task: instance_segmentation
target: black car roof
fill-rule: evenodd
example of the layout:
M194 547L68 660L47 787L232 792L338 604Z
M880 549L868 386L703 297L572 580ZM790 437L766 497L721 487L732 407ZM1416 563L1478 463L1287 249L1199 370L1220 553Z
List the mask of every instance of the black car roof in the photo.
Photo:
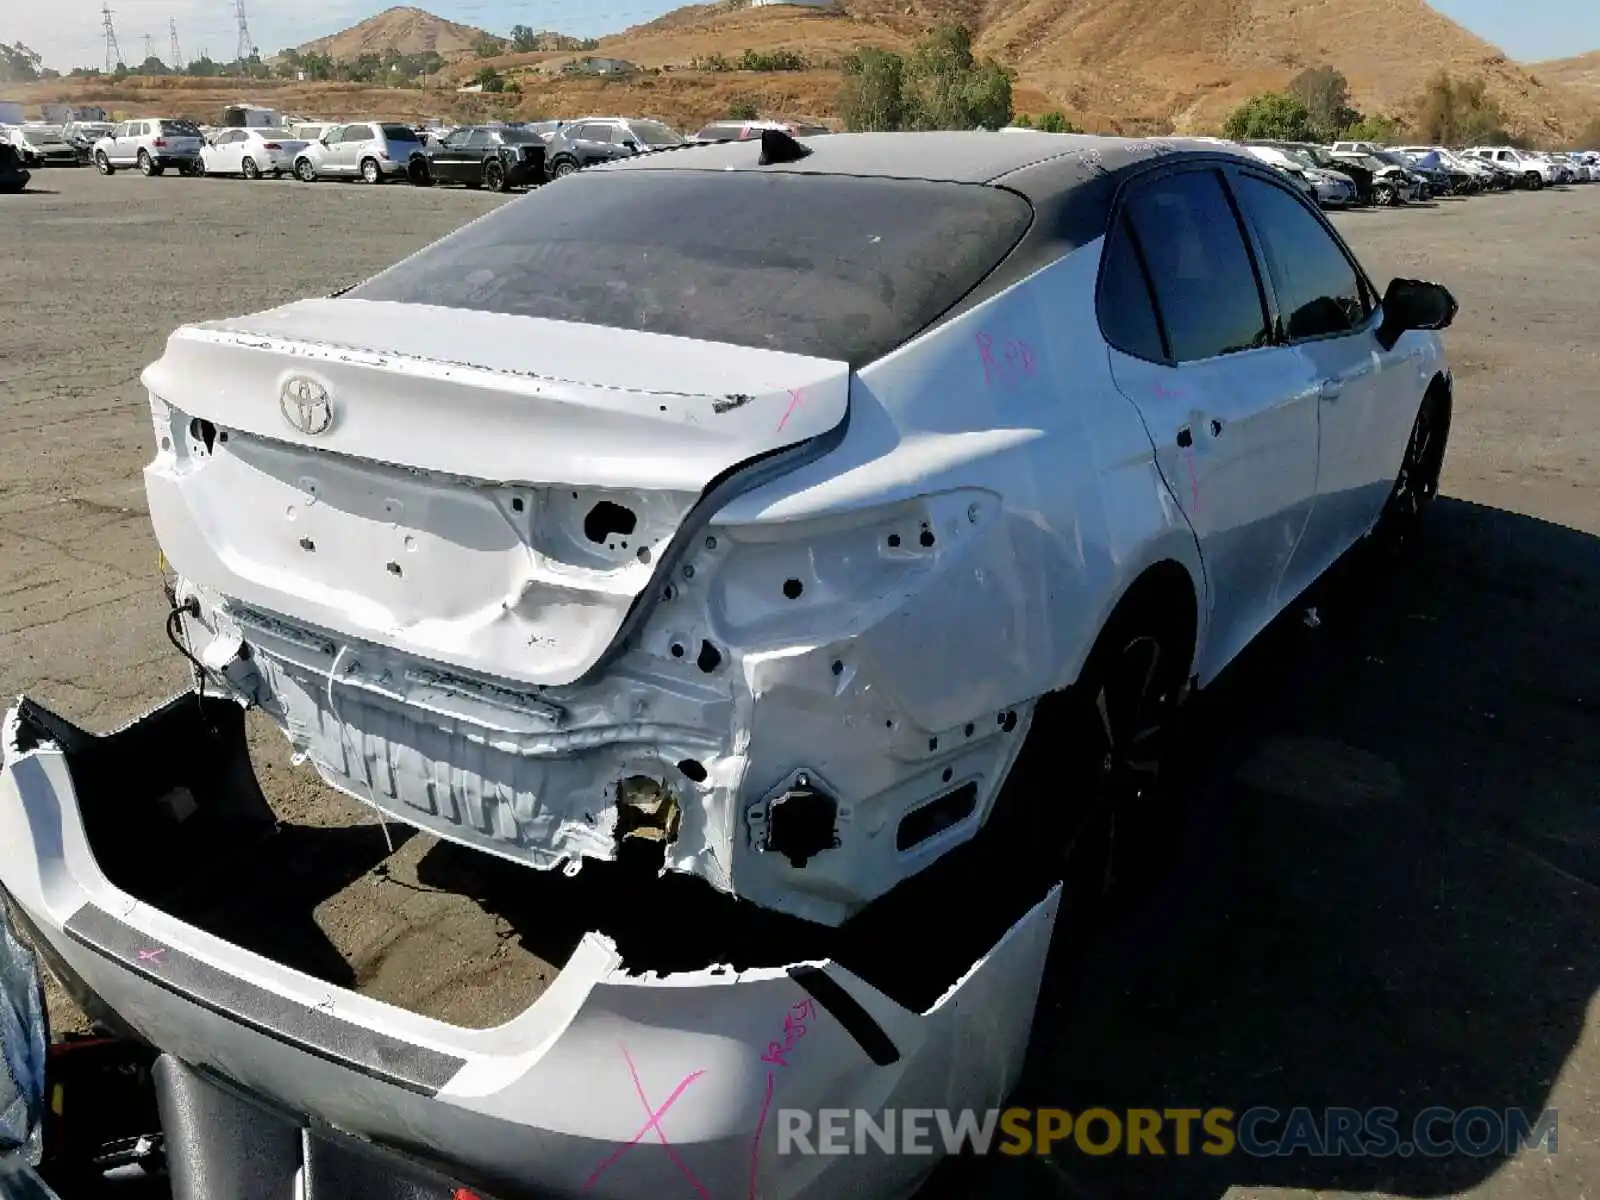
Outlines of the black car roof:
M794 162L760 167L760 143L754 138L742 142L706 144L606 164L596 169L607 171L652 170L758 171L913 179L970 184L1004 184L1036 202L1046 202L1068 191L1163 156L1237 154L1224 145L1179 138L1133 139L1087 135L979 131L971 132L866 133L836 134L806 144L814 152Z

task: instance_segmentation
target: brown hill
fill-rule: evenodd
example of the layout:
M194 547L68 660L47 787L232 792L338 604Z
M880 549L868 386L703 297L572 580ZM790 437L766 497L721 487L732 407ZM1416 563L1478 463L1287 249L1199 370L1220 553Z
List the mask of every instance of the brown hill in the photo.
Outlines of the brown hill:
M1596 108L1596 115L1600 117L1600 50L1574 57L1529 64L1529 68L1538 78L1583 92Z
M1554 139L1582 124L1588 107L1581 92L1527 69L1420 0L842 0L838 12L780 7L750 8L729 0L684 9L602 40L602 52L650 66L680 66L712 52L735 58L745 47L796 49L826 63L856 44L904 45L940 21L962 21L978 33L978 48L1017 68L1020 82L1092 128L1143 129L1168 125L1184 131L1216 127L1230 109L1254 92L1282 87L1302 68L1330 63L1349 77L1356 105L1366 110L1405 115L1430 75L1442 67L1461 77L1482 77L1518 132Z
M391 50L403 54L419 54L432 50L446 57L467 53L483 39L496 36L475 27L445 20L418 8L397 5L344 30L306 43L295 48L300 54L321 53L338 60L352 60L364 53L382 54Z

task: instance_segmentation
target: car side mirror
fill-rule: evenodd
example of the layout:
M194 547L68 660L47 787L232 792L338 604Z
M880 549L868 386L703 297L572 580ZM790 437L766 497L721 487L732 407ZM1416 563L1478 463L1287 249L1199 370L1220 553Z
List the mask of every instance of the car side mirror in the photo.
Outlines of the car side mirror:
M1389 284L1382 301L1383 319L1376 336L1384 350L1391 350L1405 331L1440 330L1450 327L1458 311L1458 304L1451 292L1440 284L1425 281L1396 278Z

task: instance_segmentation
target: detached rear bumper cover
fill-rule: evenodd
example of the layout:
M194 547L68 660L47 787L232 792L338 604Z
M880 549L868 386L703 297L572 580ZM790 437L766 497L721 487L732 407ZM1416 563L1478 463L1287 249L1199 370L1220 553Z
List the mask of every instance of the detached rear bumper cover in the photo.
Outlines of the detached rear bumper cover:
M832 961L737 972L725 967L661 976L630 974L609 939L589 933L549 989L520 1015L499 1028L465 1031L315 980L180 921L111 882L97 859L84 815L101 822L140 781L125 778L129 758L149 751L152 729L198 729L196 697L186 694L116 733L94 738L25 700L4 720L0 793L0 883L55 965L152 1043L185 1061L217 1070L246 1088L363 1138L437 1157L442 1151L489 1182L601 1197L682 1194L735 1198L885 1194L912 1186L933 1160L911 1156L778 1157L776 1113L783 1108L988 1108L999 1104L1018 1077L1059 897L1053 888L925 1012L912 1012ZM264 810L244 753L242 718L234 706L213 700L210 712L219 734L209 749L222 790ZM99 793L88 811L80 806L80 785Z

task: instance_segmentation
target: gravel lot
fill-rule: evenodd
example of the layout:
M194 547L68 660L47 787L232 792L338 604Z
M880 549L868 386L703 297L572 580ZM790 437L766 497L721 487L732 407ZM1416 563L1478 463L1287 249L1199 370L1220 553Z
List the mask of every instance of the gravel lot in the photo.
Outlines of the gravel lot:
M1019 1103L1062 1107L1357 1106L1560 1109L1559 1153L1514 1159L1090 1158L1078 1153L950 1165L928 1191L938 1197L1446 1196L1573 1200L1600 1183L1600 554L1600 342L1600 186L1341 215L1338 222L1380 283L1397 274L1437 278L1453 287L1464 309L1448 340L1459 382L1445 493L1426 539L1399 568L1354 564L1319 589L1315 630L1291 613L1207 698L1194 754L1199 783L1184 867L1163 893L1049 982ZM28 692L93 728L117 725L188 682L161 629L165 610L140 479L152 435L137 375L179 322L258 309L353 282L487 210L500 198L455 190L165 178L38 171L35 194L0 197L10 256L0 326L0 693ZM550 970L515 923L443 888L478 885L477 868L417 837L405 841L381 878L363 871L384 853L370 837L354 870L302 880L324 888L315 930L276 930L280 952L393 1001L461 1023L493 1024L538 991ZM353 814L256 729L258 771L282 818L300 826L348 825ZM57 996L57 1024L77 1019Z

